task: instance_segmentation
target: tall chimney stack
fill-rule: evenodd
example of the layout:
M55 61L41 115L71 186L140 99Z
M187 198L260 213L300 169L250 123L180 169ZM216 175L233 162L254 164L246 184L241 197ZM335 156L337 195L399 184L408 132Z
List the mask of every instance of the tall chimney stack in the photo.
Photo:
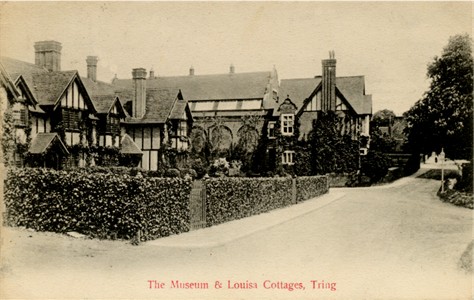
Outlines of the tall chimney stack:
M35 52L35 64L38 66L43 67L50 71L61 71L61 51L62 47L60 42L54 41L39 41L34 44Z
M322 97L321 101L322 103L321 107L322 111L335 111L336 107L336 62L335 55L334 51L329 51L329 59L322 60Z
M231 64L230 67L229 73L232 74L236 73L235 72L235 68L233 64Z
M136 118L141 118L145 115L146 103L146 77L147 73L145 68L134 68L132 72L134 87L134 95L132 111L132 116Z
M189 70L189 75L192 76L195 74L195 70L193 66L191 66Z
M87 78L88 78L94 82L96 82L97 78L97 69L98 57L96 56L87 56L86 62L87 64Z
M154 71L153 68L151 68L149 74L149 79L155 79Z

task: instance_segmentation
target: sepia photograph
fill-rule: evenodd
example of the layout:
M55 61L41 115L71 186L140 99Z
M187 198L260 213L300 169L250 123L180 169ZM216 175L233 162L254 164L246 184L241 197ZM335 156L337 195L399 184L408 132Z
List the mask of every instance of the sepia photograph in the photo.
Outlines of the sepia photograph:
M473 103L472 2L405 1L0 1L0 299L473 299Z

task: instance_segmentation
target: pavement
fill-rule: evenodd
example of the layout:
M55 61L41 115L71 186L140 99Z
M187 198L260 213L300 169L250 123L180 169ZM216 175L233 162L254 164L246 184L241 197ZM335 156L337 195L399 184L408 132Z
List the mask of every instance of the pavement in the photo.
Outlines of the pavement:
M340 199L346 195L345 191L349 189L357 190L372 189L384 189L396 187L406 184L414 180L418 176L426 172L433 167L429 165L422 164L419 171L410 176L401 178L391 183L378 186L354 188L331 188L329 193L305 201L291 206L278 209L269 212L254 216L232 221L214 226L175 235L147 242L145 244L156 246L178 248L209 248L221 246L227 243L234 241L287 222L320 209Z
M284 223L322 208L343 197L346 194L342 192L331 192L288 207L278 209L258 215L236 220L206 228L200 229L147 242L145 244L163 247L188 248L208 248L221 246L229 242L243 238L255 233Z

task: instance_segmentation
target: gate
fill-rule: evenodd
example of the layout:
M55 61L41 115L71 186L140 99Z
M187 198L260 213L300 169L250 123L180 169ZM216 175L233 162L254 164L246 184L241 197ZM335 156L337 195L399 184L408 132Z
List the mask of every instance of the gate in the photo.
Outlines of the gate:
M207 227L206 226L206 195L205 186L201 180L195 180L192 187L189 204L190 210L190 230L195 230Z

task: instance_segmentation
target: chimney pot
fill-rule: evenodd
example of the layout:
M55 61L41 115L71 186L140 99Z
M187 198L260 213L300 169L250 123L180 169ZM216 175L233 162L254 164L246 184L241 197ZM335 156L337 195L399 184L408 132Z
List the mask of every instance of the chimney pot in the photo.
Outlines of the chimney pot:
M97 78L97 69L98 57L96 56L87 56L86 62L87 64L87 78L88 78L94 82L96 82Z
M335 54L333 50L329 52L329 59L322 60L322 94L321 103L322 101L321 109L324 111L335 111L336 101L336 63Z
M142 68L136 68L132 70L132 74L134 86L134 95L132 107L132 116L136 118L141 118L145 115L146 105L146 78L147 74L146 69Z
M61 43L51 40L49 41L39 41L34 44L35 52L35 64L38 66L43 67L50 71L61 71L61 52L62 48Z

